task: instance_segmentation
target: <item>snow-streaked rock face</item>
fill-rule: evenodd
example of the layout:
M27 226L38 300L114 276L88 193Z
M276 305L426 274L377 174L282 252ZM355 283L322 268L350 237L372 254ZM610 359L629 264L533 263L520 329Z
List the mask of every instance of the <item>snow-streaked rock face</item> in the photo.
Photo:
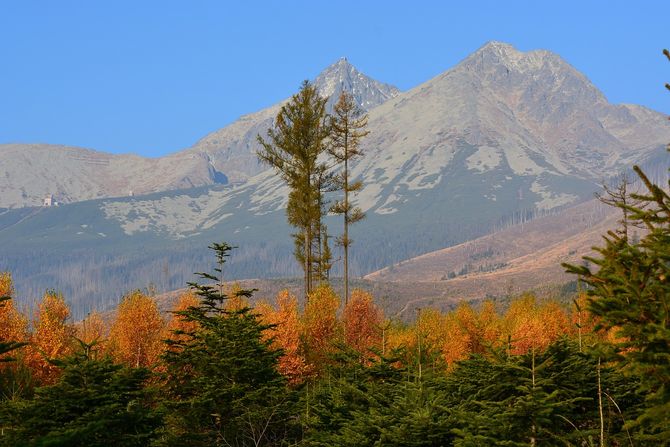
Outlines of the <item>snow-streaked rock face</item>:
M544 50L521 52L506 43L490 42L452 69L423 84L384 103L369 113L369 136L363 144L366 155L354 168L354 174L367 186L359 198L364 207L383 214L392 213L401 208L406 200L421 200L414 197L412 191L438 188L447 194L452 186L453 171L467 171L472 185L496 175L503 179L519 179L523 184L519 192L510 196L524 197L524 207L547 209L572 203L589 192L575 188L575 179L594 187L607 178L642 161L670 139L670 125L663 115L639 106L611 105L588 79L555 54ZM504 181L492 185L483 197L493 201L506 187ZM518 189L517 182L507 182L510 188Z
M355 101L363 110L368 111L399 95L400 91L396 87L379 82L365 75L356 69L353 65L348 62L346 58L342 58L326 69L315 79L314 83L322 97L329 98L329 106L333 106L343 91L351 93Z
M611 105L588 79L554 53L542 50L522 52L507 44L491 41L453 68L407 92L376 81L359 72L344 57L323 71L314 81L321 94L330 97L330 107L342 90L350 91L369 115L369 135L361 144L366 156L353 164L353 175L366 185L356 200L365 210L385 215L396 213L410 204L433 199L422 193L449 194L455 186L480 185L469 190L485 203L494 201L501 205L548 208L575 202L585 191L576 189L575 180L593 185L643 159L670 140L670 125L663 115L636 105ZM0 145L0 207L40 204L46 193L66 202L92 198L127 195L131 190L136 194L229 181L238 184L232 191L243 190L253 197L252 211L261 215L284 207L286 189L258 161L256 136L265 134L283 103L243 117L232 124L208 135L188 150L155 160L130 155L116 156L82 149L35 145ZM523 203L508 203L503 200L506 192L508 197L523 197Z

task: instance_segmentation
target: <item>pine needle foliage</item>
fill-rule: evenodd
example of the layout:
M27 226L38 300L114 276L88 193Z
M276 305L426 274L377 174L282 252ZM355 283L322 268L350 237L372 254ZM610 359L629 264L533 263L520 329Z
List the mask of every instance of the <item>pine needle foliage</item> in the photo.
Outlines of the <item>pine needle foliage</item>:
M323 195L329 186L328 168L321 155L327 150L327 140L330 134L326 110L326 99L320 97L315 87L309 81L304 81L299 92L290 99L281 109L275 120L274 126L267 131L267 140L258 135L257 139L262 148L257 154L260 160L274 168L290 189L287 206L288 223L298 230L294 235L296 260L303 266L305 282L305 297L310 293L315 279L319 279L318 268L320 264L318 254L321 250L321 244L323 208Z
M215 282L215 285L190 284L201 303L175 313L175 317L191 323L195 329L188 331L178 331L173 338L167 341L167 349L163 357L165 365L164 389L167 424L158 444L172 446L216 446L281 445L293 436L292 395L287 388L285 379L277 371L277 364L281 351L272 348L272 339L263 338L263 331L271 327L261 323L248 307L230 310L225 304L230 298L223 289L223 266L232 247L226 243L212 245L218 264L213 273L199 273L201 278ZM239 297L251 297L253 290L236 289L233 293Z
M622 230L611 230L604 237L604 246L596 248L599 257L585 258L595 267L577 266L564 264L568 271L576 274L588 285L589 311L600 319L600 328L616 331L618 340L615 344L618 360L628 373L639 380L642 390L647 396L646 408L631 426L639 431L639 437L647 442L667 442L670 438L670 194L670 184L661 186L654 184L639 167L635 165L634 170L645 187L647 192L631 193L629 199L612 197L611 204L622 209L632 224L644 228L645 234L639 241L631 242ZM664 53L670 60L670 54L665 49Z
M111 358L96 359L91 356L93 345L80 342L80 351L57 363L63 372L55 384L36 389L34 399L9 401L3 405L2 418L6 419L0 440L0 445L7 446L100 447L112 445L122 447L137 447L150 445L162 420L161 414L155 409L153 394L147 383L150 374L148 370L141 368L131 368L112 363Z

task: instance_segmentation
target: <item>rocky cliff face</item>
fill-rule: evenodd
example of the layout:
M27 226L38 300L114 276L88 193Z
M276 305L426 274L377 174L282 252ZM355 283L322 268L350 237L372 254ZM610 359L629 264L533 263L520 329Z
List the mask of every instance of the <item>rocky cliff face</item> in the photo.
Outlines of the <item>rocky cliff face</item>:
M384 103L370 112L370 135L364 144L367 154L353 170L367 185L361 199L378 212L391 212L422 191L439 189L445 194L457 194L463 182L480 192L481 206L506 200L510 210L518 207L548 209L574 202L603 180L646 159L670 140L670 125L663 115L639 106L609 104L606 99L588 79L555 54L545 51L520 52L505 43L490 42L449 71Z

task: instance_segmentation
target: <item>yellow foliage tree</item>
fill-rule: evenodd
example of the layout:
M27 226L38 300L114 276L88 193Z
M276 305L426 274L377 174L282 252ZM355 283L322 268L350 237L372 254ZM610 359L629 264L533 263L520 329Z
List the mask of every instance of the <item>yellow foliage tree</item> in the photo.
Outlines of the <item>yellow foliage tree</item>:
M310 293L305 308L301 324L301 331L308 363L312 364L317 371L321 370L328 358L329 354L334 351L334 343L341 339L341 328L337 316L337 311L340 305L340 299L329 286L323 284Z
M443 347L446 343L450 335L447 331L447 327L445 324L445 315L437 309L431 308L422 308L419 312L415 324L416 340L414 344L421 353L422 359L434 361L441 355Z
M76 333L76 337L88 345L97 342L95 349L99 351L108 332L108 328L100 313L93 311L83 320L75 326Z
M386 331L384 351L387 355L402 348L413 349L415 348L417 337L415 328L397 321L391 321Z
M344 308L342 316L345 338L345 342L360 353L365 353L371 349L375 348L380 349L382 340L381 327L383 323L383 312L375 305L372 297L370 294L359 289L355 289L352 293L349 301Z
M244 309L250 308L250 304L246 297L238 293L243 290L241 285L238 281L231 285L231 286L226 288L226 293L229 298L225 301L225 310L229 312L238 312Z
M47 291L38 307L34 317L33 326L33 331L28 349L27 362L37 383L44 384L53 384L59 376L60 369L49 360L63 358L72 352L75 328L66 322L70 316L70 311L62 295L53 291Z
M154 300L138 291L134 291L124 297L118 308L116 318L110 330L109 346L114 359L133 367L154 367L163 348L162 338L165 323Z
M0 272L0 296L13 296L13 284L11 274L8 272Z
M295 385L301 383L309 376L311 369L307 363L301 349L300 324L297 298L287 290L282 290L276 297L276 309L267 303L259 303L255 309L263 323L274 326L266 331L267 337L272 338L273 347L281 349L283 353L279 359L278 366L279 372L287 378L290 384Z

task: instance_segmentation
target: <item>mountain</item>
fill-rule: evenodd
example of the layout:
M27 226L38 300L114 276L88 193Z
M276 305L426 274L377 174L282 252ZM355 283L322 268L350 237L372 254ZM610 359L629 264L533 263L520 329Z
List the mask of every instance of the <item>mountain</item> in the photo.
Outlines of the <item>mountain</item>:
M202 153L180 153L156 159L146 158L135 155L115 155L81 148L40 144L1 144L0 149L0 207L40 206L47 195L53 195L56 201L67 203L102 197L125 196L131 194L144 194L156 191L186 188L206 184L227 183L226 176L214 169L207 155Z
M135 155L117 155L81 148L42 144L0 144L0 208L10 208L41 205L45 196L51 195L60 202L67 203L98 198L127 196L130 192L140 194L243 181L267 168L259 164L255 153L257 149L256 136L265 133L271 125L281 106L284 102L241 118L229 125L206 136L189 149L160 158L148 158ZM345 60L341 59L323 71L314 82L320 93L330 98L330 104L336 100L342 88L353 91L360 106L368 110L397 95L399 91L394 87L376 81L361 73Z
M358 100L378 105L368 110L370 135L362 142L364 156L353 165L353 176L365 185L357 200L368 219L352 227L351 275L363 275L417 256L472 240L514 223L556 213L588 199L604 180L636 163L664 171L669 159L664 147L670 139L670 123L660 114L639 106L610 104L589 80L555 54L542 50L523 53L506 44L490 42L448 71L402 94L361 78L344 60L337 63L319 83L322 88L361 88L370 93ZM191 273L208 267L207 244L224 239L241 247L227 265L230 278L245 278L298 276L299 268L292 256L291 230L285 222L286 188L273 172L254 167L253 137L269 124L276 109L261 111L209 136L180 155L204 154L216 173L247 180L132 197L106 198L54 208L8 210L0 213L0 269L15 272L20 289L30 296L47 287L58 287L85 309L110 303L126 290L158 281L166 291L183 285ZM330 216L326 222L332 235L339 234L340 220ZM239 161L238 171L222 169ZM336 263L334 277L341 266Z
M271 126L285 100L279 104L252 114L244 116L234 123L203 137L188 152L204 153L209 156L215 169L222 171L233 181L243 181L268 168L259 163L256 153L260 148L256 139L258 134L264 136ZM352 93L356 102L363 110L368 111L399 95L400 91L393 86L376 81L360 72L344 58L342 58L319 74L313 82L322 97L328 98L327 109L331 110L341 92L345 90Z
M645 160L670 140L670 125L663 115L639 106L611 105L585 77L555 54L545 51L519 52L509 45L492 41L447 72L387 102L370 112L370 136L364 144L367 154L354 171L368 187L364 196L377 204L376 212L393 212L418 193L440 191L436 200L449 199L459 210L468 203L453 196L469 196L475 189L481 205L496 206L496 202L504 202L508 208L549 209L576 202L604 179Z
M314 81L314 83L322 97L329 98L326 108L330 111L342 92L346 91L352 95L354 100L363 111L368 111L399 95L401 92L395 87L391 85L379 82L363 74L359 71L343 57L320 73Z

